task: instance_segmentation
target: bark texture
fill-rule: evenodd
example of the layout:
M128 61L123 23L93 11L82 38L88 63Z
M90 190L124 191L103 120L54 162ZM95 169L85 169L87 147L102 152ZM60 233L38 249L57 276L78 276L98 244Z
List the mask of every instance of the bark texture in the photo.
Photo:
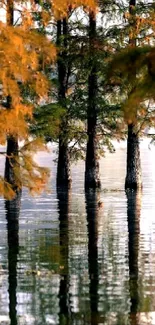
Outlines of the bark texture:
M57 186L67 186L69 187L71 182L70 165L70 160L68 144L68 122L67 115L66 100L67 78L66 56L67 52L67 44L68 26L67 19L63 19L62 22L60 19L57 23L57 45L63 47L63 50L59 52L58 60L57 65L58 63L58 77L59 85L58 96L59 102L62 107L66 109L66 113L64 113L64 116L61 122L60 132L59 139L58 166L57 164Z
M87 145L86 157L85 172L85 189L92 188L96 188L100 187L99 166L97 151L97 103L96 105L97 97L97 65L95 57L95 52L96 30L96 17L94 12L90 12L89 17L89 29L90 51L90 72L88 82L88 99L87 122L87 138L88 136Z
M133 124L129 124L131 125L128 125L128 130L127 149L127 171L125 183L125 188L128 189L137 189L142 187L141 167L140 152L139 141L139 137L137 133L133 130L135 129Z

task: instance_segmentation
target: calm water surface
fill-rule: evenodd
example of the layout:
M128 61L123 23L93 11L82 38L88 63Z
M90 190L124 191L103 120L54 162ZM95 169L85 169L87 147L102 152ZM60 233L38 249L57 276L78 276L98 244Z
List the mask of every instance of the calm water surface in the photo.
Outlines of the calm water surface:
M155 148L150 149L142 143L141 150L144 189L142 194L129 193L126 195L123 189L124 185L126 154L126 149L122 147L117 149L115 154L107 153L106 158L101 160L101 170L102 190L98 192L91 191L85 194L83 188L83 181L84 165L82 161L72 168L73 183L71 191L67 193L61 191L55 192L55 175L56 167L53 162L53 154L39 155L37 159L51 168L51 185L52 191L39 197L31 197L24 190L21 198L11 203L0 200L0 324L23 325L44 325L48 324L61 325L117 325L132 325L155 324L155 166ZM98 206L99 201L103 202L103 206Z

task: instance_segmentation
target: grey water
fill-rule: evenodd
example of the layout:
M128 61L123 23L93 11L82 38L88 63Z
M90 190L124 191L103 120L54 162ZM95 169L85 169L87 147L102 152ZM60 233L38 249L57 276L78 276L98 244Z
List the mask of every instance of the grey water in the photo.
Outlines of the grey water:
M45 165L51 168L50 191L39 196L31 197L27 191L23 189L22 196L14 202L5 202L3 198L0 199L0 324L23 325L44 325L48 324L61 325L117 325L136 325L155 324L155 147L149 149L147 144L142 142L141 147L141 153L143 180L143 192L139 193L130 192L126 195L124 191L124 183L126 163L126 149L124 144L118 145L114 154L106 153L105 157L101 159L101 172L102 190L85 192L83 187L84 169L84 162L79 162L72 167L72 188L69 192L56 191L55 180L56 166L53 160L55 153L40 153L36 158L40 164ZM1 166L4 161L0 161Z

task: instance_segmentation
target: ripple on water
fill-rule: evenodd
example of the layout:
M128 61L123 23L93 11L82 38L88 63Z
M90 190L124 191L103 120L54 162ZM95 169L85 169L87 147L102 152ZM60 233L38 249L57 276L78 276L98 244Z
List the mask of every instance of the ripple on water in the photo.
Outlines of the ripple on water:
M52 189L50 193L45 193L39 197L32 197L24 190L22 196L20 216L14 224L7 223L3 199L0 200L0 312L0 322L9 323L9 307L11 311L10 317L12 322L18 319L18 324L35 325L50 324L61 325L70 321L71 325L101 324L116 325L142 325L155 324L155 202L155 179L154 158L155 150L149 151L143 146L141 151L144 185L142 196L131 195L125 196L124 187L126 152L125 148L117 149L115 154L107 153L106 159L101 159L101 174L102 188L101 192L85 196L83 187L84 167L84 161L72 167L73 182L70 194L58 195L55 190L55 166L50 155L46 157L46 162L49 167L54 168L52 174ZM102 206L97 205L99 201L103 202ZM44 159L40 157L42 165ZM11 309L8 302L12 303Z

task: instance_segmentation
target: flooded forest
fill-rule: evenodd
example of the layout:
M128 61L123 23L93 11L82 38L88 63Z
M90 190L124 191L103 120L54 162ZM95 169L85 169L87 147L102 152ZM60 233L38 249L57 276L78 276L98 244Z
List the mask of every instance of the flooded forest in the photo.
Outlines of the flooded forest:
M154 167L155 155L155 110L154 106L155 92L155 8L154 1L126 0L32 0L28 1L10 0L0 0L0 182L0 324L23 325L155 325L155 260L155 217L155 171Z

